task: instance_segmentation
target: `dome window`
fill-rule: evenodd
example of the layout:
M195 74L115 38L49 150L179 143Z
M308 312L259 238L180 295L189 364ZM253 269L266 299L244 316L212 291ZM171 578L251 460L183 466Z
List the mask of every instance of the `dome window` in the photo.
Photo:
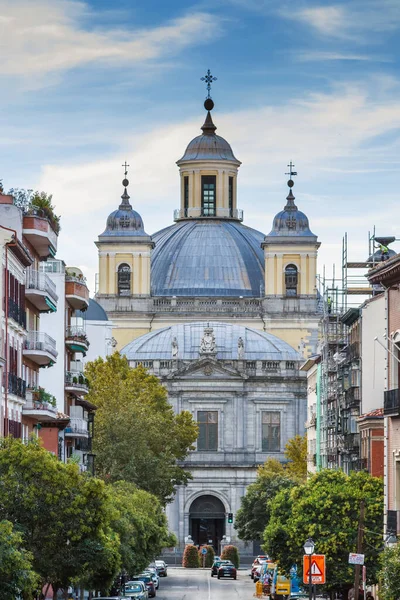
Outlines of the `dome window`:
M201 176L202 198L202 216L216 216L216 176Z
M121 264L118 268L118 296L130 296L131 292L131 267L127 264Z
M296 266L290 263L285 269L285 280L286 296L297 296L298 276L298 270Z

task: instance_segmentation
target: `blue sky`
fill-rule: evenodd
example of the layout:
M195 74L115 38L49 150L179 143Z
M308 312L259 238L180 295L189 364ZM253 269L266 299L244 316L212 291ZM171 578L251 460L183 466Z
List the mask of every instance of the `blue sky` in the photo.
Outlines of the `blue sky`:
M119 203L123 161L128 160L131 202L142 217L149 234L171 223L173 210L179 206L179 177L175 163L203 123L205 88L200 79L209 67L217 79L212 93L216 106L212 114L220 135L228 139L241 163L238 204L245 212L245 223L268 234L274 214L285 204L287 162L294 160L298 174L294 190L297 204L309 216L311 228L322 242L319 265L330 271L332 263L340 264L342 235L347 230L353 259L366 258L368 232L375 224L377 233L400 236L397 185L400 157L400 100L399 50L400 2L396 0L349 0L345 2L256 0L173 1L161 0L95 0L84 2L61 0L0 0L0 51L2 59L0 104L2 177L5 188L15 187L37 188L53 194L58 214L62 216L58 256L87 272L91 289L97 266L97 252L93 242L103 230L107 216Z

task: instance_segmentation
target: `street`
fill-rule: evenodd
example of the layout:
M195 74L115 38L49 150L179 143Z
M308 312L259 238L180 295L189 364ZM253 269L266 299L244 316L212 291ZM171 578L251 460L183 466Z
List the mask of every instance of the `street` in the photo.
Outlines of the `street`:
M231 579L218 580L216 576L210 577L210 569L189 569L175 568L168 567L168 578L160 578L160 586L157 592L156 600L245 600L252 600L255 587L249 575L249 569L239 570L236 581Z

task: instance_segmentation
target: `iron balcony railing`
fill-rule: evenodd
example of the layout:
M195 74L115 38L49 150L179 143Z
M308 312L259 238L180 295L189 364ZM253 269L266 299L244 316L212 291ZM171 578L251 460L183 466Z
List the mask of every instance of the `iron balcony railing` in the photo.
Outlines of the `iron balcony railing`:
M185 218L215 218L230 218L239 220L243 221L243 209L233 209L218 207L213 211L202 210L202 209L191 207L193 208L181 209L174 209L174 220Z
M58 353L56 349L56 341L50 336L47 333L35 331L30 331L25 341L25 350L40 351L46 352L49 354L56 360Z
M66 371L65 378L65 383L66 387L77 388L77 390L88 390L88 382L86 378L81 371Z
M66 329L66 339L73 340L80 342L86 345L87 346L89 346L89 342L85 329L82 327L75 326L71 326Z
M384 416L398 416L400 413L400 388L389 390L384 392Z
M8 373L8 392L16 395L20 397L25 399L26 395L26 381L12 373Z
M88 421L82 418L77 418L71 417L69 425L65 429L65 434L78 434L85 435L89 436Z
M26 278L26 289L34 289L42 291L48 294L51 299L55 302L59 301L58 300L58 296L56 292L56 287L55 283L51 280L49 276L44 273L33 270L28 270Z
M12 318L20 325L26 330L26 313L25 309L18 304L10 297L8 300L8 317Z

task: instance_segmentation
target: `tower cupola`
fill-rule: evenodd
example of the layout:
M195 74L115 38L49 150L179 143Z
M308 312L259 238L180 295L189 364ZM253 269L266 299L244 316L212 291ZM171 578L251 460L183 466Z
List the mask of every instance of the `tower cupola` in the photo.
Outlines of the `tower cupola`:
M201 79L207 82L208 93L204 106L207 112L205 121L201 129L203 133L194 138L188 145L183 156L175 163L179 166L181 181L181 207L174 213L175 220L205 218L242 220L242 212L237 207L237 179L238 169L241 163L235 156L229 143L222 137L216 134L216 127L210 114L215 106L210 94L211 84L215 79L208 70L207 75Z

